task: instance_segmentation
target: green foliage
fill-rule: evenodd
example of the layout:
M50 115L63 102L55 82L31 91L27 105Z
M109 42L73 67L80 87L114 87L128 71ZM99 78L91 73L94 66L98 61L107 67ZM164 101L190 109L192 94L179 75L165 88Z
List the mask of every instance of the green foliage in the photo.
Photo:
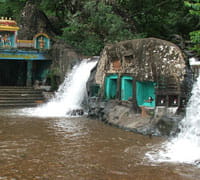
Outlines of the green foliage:
M122 18L114 13L111 6L105 4L100 2L90 1L92 2L87 2L83 8L82 12L78 12L74 15L70 14L68 18L68 27L64 28L64 32L62 37L70 44L75 47L76 47L81 51L85 53L85 55L98 55L106 43L110 43L119 41L124 40L136 38L136 34L132 33L129 29L128 24L124 22Z
M174 33L180 35L184 38L189 38L189 31L191 39L194 44L194 48L198 51L199 35L200 0L139 0L90 0L15 0L0 0L0 16L9 17L16 19L19 17L23 8L28 1L33 3L49 17L53 20L53 25L60 30L56 32L68 43L79 50L86 55L98 55L106 43L111 43L123 40L146 37L155 37L169 40ZM190 13L188 13L188 8L190 8Z
M191 8L189 12L194 15L200 16L200 0L192 0L188 1L184 1L185 6L186 6L190 8Z
M190 38L194 45L192 49L193 50L197 51L197 52L200 56L200 30L196 31L194 31L190 33Z
M152 36L165 39L169 39L170 35L173 34L177 34L184 35L189 32L192 27L192 23L186 23L189 21L187 16L187 12L182 0L150 0L152 1L146 0L142 0L138 1L134 0L118 0L119 5L118 6L118 11L124 11L123 16L127 15L127 17L129 21L133 20L136 26L137 30L139 30L139 31L147 34L147 36Z
M189 0L191 1L186 1L184 2L186 6L190 8L190 14L197 16L199 19L199 24L200 22L200 0ZM200 31L198 26L198 30L194 31L193 30L190 34L190 38L194 45L192 49L196 51L197 51L197 52L200 56Z
M1 0L0 3L0 15L6 17L12 17L13 19L17 19L19 18L21 9L23 8L26 2L26 0Z

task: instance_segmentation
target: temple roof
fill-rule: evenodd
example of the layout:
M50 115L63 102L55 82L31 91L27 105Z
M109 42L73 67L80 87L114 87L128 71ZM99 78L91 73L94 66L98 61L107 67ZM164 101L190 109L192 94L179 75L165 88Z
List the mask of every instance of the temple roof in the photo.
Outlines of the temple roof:
M15 31L19 30L19 26L18 28L16 21L12 20L11 18L7 19L8 18L1 17L0 22L0 31Z

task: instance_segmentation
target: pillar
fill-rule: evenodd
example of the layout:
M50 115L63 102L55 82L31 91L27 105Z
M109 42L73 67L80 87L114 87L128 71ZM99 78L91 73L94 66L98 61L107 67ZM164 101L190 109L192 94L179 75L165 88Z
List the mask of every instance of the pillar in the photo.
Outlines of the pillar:
M27 61L27 73L26 86L32 86L32 61Z
M139 106L138 108L137 99L137 95L136 88L137 88L136 84L136 80L137 79L133 78L133 98L132 96L133 102L133 109L135 112L139 112L140 110Z

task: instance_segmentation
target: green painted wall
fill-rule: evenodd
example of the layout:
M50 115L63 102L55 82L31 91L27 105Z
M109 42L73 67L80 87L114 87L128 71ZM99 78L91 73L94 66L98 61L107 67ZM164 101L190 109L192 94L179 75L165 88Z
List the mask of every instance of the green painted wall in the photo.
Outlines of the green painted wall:
M138 106L142 106L155 107L155 83L151 82L141 82L137 81L136 84L136 95ZM145 102L146 99L147 101L150 96L153 98L153 102L149 103L150 102Z
M121 79L121 100L127 100L133 97L133 78L129 76L123 76Z
M117 92L117 83L118 75L114 74L112 75L108 75L105 80L105 95L106 99L112 99L116 98Z

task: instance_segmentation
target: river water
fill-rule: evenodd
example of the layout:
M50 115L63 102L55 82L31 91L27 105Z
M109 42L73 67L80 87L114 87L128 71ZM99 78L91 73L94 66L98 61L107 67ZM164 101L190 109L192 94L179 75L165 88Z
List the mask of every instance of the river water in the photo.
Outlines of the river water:
M145 156L146 152L151 151L153 146L159 145L166 140L164 138L143 136L132 132L128 132L105 124L97 120L85 117L69 118L40 118L17 115L14 110L0 110L0 180L198 180L200 176L200 171L198 167L188 164L169 163L165 162L161 163L150 162Z
M87 95L86 90L86 83L90 75L91 69L96 65L97 61L92 61L86 59L72 69L72 72L66 76L54 98L44 105L34 108L18 110L12 109L0 109L0 180L200 180L200 171L198 165L200 161L197 160L196 166L189 161L174 161L174 156L165 156L164 161L159 161L160 157L160 149L168 146L162 146L167 142L165 138L143 136L107 125L95 119L90 119L85 116L79 117L70 117L72 110L83 109L82 104ZM195 138L199 139L198 128ZM184 151L188 146L182 146ZM184 154L182 153L181 160L184 159ZM181 151L172 151L178 154ZM195 115L194 121L198 120ZM169 158L170 162L165 159ZM195 124L199 125L199 121Z

